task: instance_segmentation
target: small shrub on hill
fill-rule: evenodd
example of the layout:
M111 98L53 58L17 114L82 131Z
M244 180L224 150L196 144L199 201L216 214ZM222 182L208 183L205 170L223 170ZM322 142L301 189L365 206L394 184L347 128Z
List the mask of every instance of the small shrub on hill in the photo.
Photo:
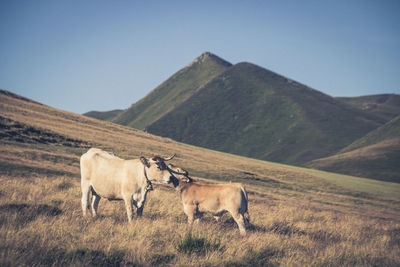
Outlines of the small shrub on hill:
M56 185L56 189L60 191L67 190L73 186L73 184L71 182L67 181L63 180L65 181L63 181Z

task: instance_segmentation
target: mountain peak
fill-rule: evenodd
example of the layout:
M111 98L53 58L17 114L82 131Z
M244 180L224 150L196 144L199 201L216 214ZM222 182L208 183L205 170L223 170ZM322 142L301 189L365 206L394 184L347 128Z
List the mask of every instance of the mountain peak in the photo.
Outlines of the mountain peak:
M201 57L208 57L206 56L211 57L215 56L213 57L217 56L212 53L208 51L203 52L200 56Z
M211 52L205 51L200 56L196 58L188 65L185 67L190 67L197 63L203 63L209 60L212 60L217 62L222 65L229 67L233 65L232 64L219 57Z

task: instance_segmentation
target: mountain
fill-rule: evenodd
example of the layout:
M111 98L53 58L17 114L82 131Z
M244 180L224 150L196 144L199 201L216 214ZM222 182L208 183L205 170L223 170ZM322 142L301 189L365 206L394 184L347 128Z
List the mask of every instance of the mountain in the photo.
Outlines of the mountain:
M206 52L172 76L144 98L127 109L107 119L117 123L140 129L162 136L169 137L177 141L245 156L294 165L305 165L315 168L326 169L338 159L335 155L372 145L394 138L397 134L391 135L388 126L382 127L376 135L371 133L400 114L400 95L389 94L355 97L332 97L285 77L250 63L241 63L233 65L211 53ZM354 161L349 169L345 164L336 164L328 170L372 177L376 174L370 169L364 167L362 160ZM367 152L375 156L377 151L375 145ZM107 117L108 113L93 114L87 116ZM385 142L380 148L384 159L383 151L389 148ZM365 168L368 172L353 172ZM343 157L349 160L354 153ZM365 140L367 133L372 134ZM382 139L387 133L389 138Z
M199 89L189 98L170 112L147 127L149 132L186 143L250 157L289 164L301 165L311 160L334 154L341 149L372 130L383 124L382 120L374 114L366 113L341 101L294 81L250 63L240 63L230 67Z
M201 87L232 65L231 64L211 53L205 52L188 65L173 75L138 102L132 105L131 107L117 115L112 121L119 124L130 126L137 129L144 129L153 122L159 119L189 98Z
M96 119L108 121L111 121L117 116L125 110L116 109L116 110L102 112L100 111L92 111L82 114L85 116L91 117Z
M337 97L337 99L364 111L374 114L385 120L386 122L389 121L395 117L400 114L400 95L392 94L382 94L378 95L373 95L354 97Z

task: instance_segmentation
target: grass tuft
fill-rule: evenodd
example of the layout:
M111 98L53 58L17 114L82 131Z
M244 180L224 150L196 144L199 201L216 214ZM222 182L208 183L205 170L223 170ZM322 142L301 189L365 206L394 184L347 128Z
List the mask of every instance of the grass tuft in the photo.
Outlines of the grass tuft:
M187 233L182 241L178 244L177 248L176 248L178 252L189 254L196 253L194 254L200 255L204 255L206 252L218 250L222 248L219 240L212 240L212 241L205 239L207 238L195 237L191 234L193 233Z
M56 185L56 189L59 191L67 190L71 188L72 186L73 188L73 184L71 182L63 180L64 181L62 181L58 184Z

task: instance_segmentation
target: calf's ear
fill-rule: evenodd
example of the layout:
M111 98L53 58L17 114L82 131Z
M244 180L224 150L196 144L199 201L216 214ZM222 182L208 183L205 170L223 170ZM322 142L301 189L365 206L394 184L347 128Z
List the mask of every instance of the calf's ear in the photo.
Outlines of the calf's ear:
M182 183L183 182L188 183L192 183L193 181L193 179L187 176L183 178L181 178Z
M140 156L140 161L141 161L143 165L149 168L150 166L150 164L147 160L147 159L142 156L141 158Z

